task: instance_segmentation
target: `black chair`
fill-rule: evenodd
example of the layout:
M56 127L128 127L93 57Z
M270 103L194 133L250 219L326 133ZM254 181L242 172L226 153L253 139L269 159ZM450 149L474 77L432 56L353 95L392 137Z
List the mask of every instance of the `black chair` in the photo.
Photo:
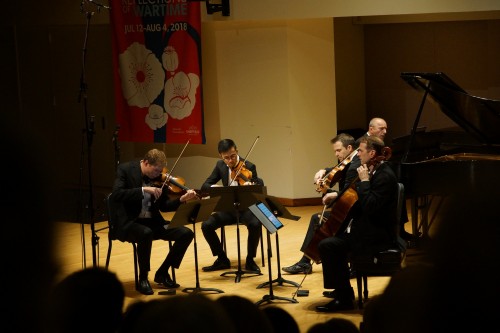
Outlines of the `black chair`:
M108 219L108 250L107 252L105 268L108 269L111 255L113 241L118 239L113 236L113 224L111 206L109 202L110 194L108 194L106 198L106 202ZM139 282L138 262L137 251L137 244L134 242L128 242L132 245L133 249L134 273L135 285L135 289L138 290ZM175 270L172 266L172 280L176 283ZM169 248L171 251L172 245L172 241L169 241Z
M399 238L399 228L400 224L398 219L396 227L394 225L395 238L398 240L393 247L377 253L371 256L361 257L354 257L350 259L351 268L355 271L357 283L358 295L358 307L363 309L363 303L367 301L368 297L368 285L367 281L368 276L391 276L404 267L406 252L405 241ZM398 183L397 213L398 218L401 216L402 208L405 203L404 186L402 183Z

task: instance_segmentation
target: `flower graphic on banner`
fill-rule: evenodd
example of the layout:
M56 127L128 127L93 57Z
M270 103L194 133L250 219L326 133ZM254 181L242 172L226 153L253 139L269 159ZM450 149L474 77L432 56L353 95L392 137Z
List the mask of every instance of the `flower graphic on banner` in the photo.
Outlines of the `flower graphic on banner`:
M165 85L165 92L164 105L169 115L175 119L182 119L190 115L195 106L196 102L195 94L200 82L198 75L191 73L187 74L183 72L178 72L172 77L168 79Z
M146 124L153 130L159 129L160 128L164 126L167 122L168 118L168 114L164 112L164 109L160 106L155 104L151 104L148 110L148 114L146 115L145 120Z
M159 129L167 123L169 115L175 119L182 119L191 115L196 103L196 92L200 83L199 75L191 73L187 74L181 71L176 73L179 63L178 55L174 47L168 45L164 50L161 61L149 50L142 44L134 42L119 57L122 89L124 97L129 105L148 109L148 113L145 118L145 123L153 130ZM164 107L153 103L164 88ZM165 82L166 70L171 76Z
M165 78L165 74L163 70L162 65L155 55L142 44L134 41L119 57L122 91L125 98L129 106L149 107L154 100L161 92L163 88Z
M168 71L173 75L178 67L179 63L178 55L174 47L170 46L167 46L164 50L162 56L162 61L164 68Z

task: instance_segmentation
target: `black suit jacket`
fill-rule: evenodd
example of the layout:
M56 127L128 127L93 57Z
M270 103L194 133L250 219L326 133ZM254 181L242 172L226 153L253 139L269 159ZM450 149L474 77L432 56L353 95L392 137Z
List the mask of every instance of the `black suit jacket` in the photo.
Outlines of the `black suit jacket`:
M109 199L110 211L112 224L110 224L110 230L113 238L125 241L125 237L129 226L137 219L142 209L143 191L142 193L143 182L140 161L131 161L120 164L117 169L117 176L114 183L112 193ZM159 199L153 202L151 207L152 219L156 220L160 223L166 223L160 212L174 211L180 206L180 199L170 200L165 189Z
M353 221L351 226L352 244L353 253L361 255L364 254L370 254L384 250L395 245L397 235L396 231L398 226L397 207L398 186L396 176L390 166L386 163L382 163L377 168L370 181L358 182L356 186L357 188L358 199L353 206L351 210Z
M228 186L229 180L229 169L223 160L218 160L212 172L201 186L201 190L205 191L211 187L212 185L216 184L220 181L222 181L223 186ZM245 168L252 172L252 176L251 181L258 185L265 185L262 179L258 177L256 166L252 163L247 160L243 160L240 156L240 161L244 161Z

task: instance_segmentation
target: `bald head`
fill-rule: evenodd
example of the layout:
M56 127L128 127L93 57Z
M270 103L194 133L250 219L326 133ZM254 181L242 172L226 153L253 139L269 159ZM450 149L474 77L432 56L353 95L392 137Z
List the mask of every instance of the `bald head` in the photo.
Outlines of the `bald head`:
M385 136L387 132L387 124L385 120L381 118L372 118L369 123L369 125L368 132L370 136L374 136L378 137L383 140L384 140Z

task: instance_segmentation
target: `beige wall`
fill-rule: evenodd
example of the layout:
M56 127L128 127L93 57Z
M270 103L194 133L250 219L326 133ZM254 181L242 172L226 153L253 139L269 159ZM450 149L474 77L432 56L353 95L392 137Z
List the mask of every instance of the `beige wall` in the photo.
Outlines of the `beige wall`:
M256 163L259 176L263 178L271 195L287 198L310 197L316 195L311 180L318 168L332 164L329 141L336 131L333 38L333 19L327 19L268 22L264 24L234 23L214 27L205 25L205 33L214 34L214 43L210 45L205 44L204 54L213 54L215 62L209 60L211 77L204 70L204 82L212 82L218 88L205 95L207 127L207 146L212 147L209 156L217 157L216 145L220 138L232 138L237 143L241 155L246 156L257 139L256 143L248 158ZM213 164L193 180L194 184L201 184L211 170ZM205 156L197 159L204 164Z

